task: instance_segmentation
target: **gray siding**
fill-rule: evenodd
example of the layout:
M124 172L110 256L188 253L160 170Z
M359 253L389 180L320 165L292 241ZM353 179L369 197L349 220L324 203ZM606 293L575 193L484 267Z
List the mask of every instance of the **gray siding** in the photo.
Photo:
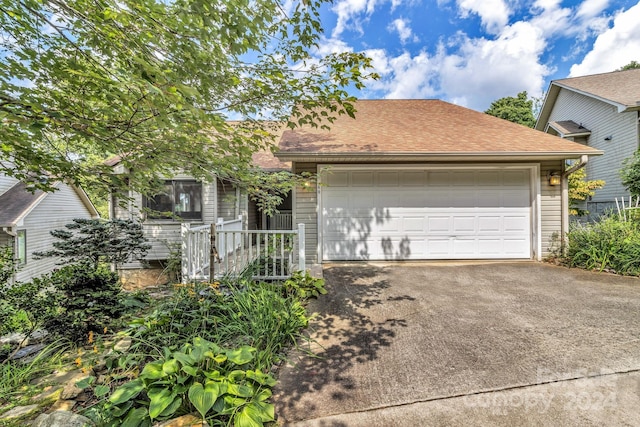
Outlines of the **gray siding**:
M557 246L559 242L557 239L561 238L562 228L562 186L550 186L547 177L547 173L553 171L562 171L562 161L547 161L540 164L540 208L541 216L540 220L541 230L541 241L542 259L549 256L554 244Z
M0 195L2 194L19 182L18 180L12 177L7 176L3 175L0 175Z
M236 187L231 184L231 183L218 180L217 190L218 204L218 217L227 220L231 220L236 219L240 213L237 208L237 200Z
M8 234L4 233L0 228L0 247L9 246L9 245L13 246L13 237Z
M606 181L606 185L601 189L597 190L593 198L593 202L613 201L615 197L620 197L629 193L620 182L619 172L624 159L630 157L638 148L637 112L618 113L617 108L611 105L593 98L561 88L548 121L572 120L581 124L592 132L587 141L587 145L604 151L604 155L590 158L587 168L588 179L602 179ZM605 141L605 137L613 136L610 141Z
M24 282L53 270L56 266L57 259L51 258L36 260L32 259L32 253L51 249L54 239L49 232L58 229L63 229L65 225L71 223L73 218L91 218L91 215L74 190L67 185L61 184L58 191L48 194L25 218L23 224L18 226L18 230L26 230L27 263L17 272L16 280Z
M313 179L307 187L295 187L293 211L293 221L294 227L301 223L305 223L305 251L307 259L307 264L310 265L318 262L318 216L317 183ZM309 172L315 174L318 166L314 163L294 163L291 170L295 173Z

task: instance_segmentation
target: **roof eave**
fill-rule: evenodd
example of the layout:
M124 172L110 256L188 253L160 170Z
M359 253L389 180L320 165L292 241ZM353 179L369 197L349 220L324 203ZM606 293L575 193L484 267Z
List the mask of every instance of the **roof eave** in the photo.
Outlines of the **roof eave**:
M628 111L636 110L639 108L636 106L631 106L614 101L610 99L599 96L576 88L571 86L556 82L551 82L561 88L563 88L600 101L611 105L617 108L617 111L620 113Z
M350 162L423 162L436 161L440 162L459 161L465 162L478 161L521 161L544 160L558 160L578 158L583 155L596 156L604 154L601 150L593 149L582 151L517 152L479 152L471 153L449 152L414 153L393 152L377 153L319 153L297 152L280 152L275 155L282 160L298 162L339 162L343 163Z

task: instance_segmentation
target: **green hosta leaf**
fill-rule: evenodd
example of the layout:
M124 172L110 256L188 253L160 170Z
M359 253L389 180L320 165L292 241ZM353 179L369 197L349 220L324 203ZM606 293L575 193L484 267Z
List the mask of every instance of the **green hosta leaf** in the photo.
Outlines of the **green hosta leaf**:
M175 373L179 371L180 367L178 361L175 359L170 359L163 363L162 368L163 372L167 375L170 375Z
M127 401L134 398L142 391L144 387L143 383L141 379L136 379L125 384L117 388L114 392L109 399L110 402L116 405Z
M267 404L258 404L251 402L243 407L234 417L234 423L235 427L262 427L264 422L274 421L274 414L275 416L273 405Z
M253 360L256 349L252 347L248 346L243 346L237 349L228 351L226 353L228 360L238 365L242 365L247 363Z
M220 393L220 388L218 383L211 381L207 381L204 386L200 383L196 382L189 388L188 395L189 400L202 416L204 418L216 401Z
M270 398L272 395L272 393L270 389L262 389L253 399L254 401L263 402Z
M214 380L221 380L225 377L217 370L214 371L204 372L204 375L208 378Z
M123 416L132 406L134 402L135 401L131 400L129 401L128 401L121 407L114 406L114 410L113 408L111 414L114 417L118 418Z
M178 409L182 405L182 401L183 401L181 397L175 397L173 401L158 417L160 418L172 416Z
M157 362L152 362L145 365L141 374L140 375L141 378L150 379L157 379L161 378L165 376L163 369L163 361L155 361Z
M246 371L246 377L253 380L262 385L273 386L276 384L276 380L271 376L263 373L258 370L254 371L248 370L250 371Z
M149 410L149 414L152 420L153 419L157 418L165 409L171 405L174 400L175 396L170 389L166 388L161 388L157 387L151 389L146 392L150 400Z
M174 352L172 355L174 359L178 360L183 365L190 365L194 362L190 355L188 355L182 352Z
M227 384L227 393L238 397L242 397L246 398L254 396L254 390L251 386L245 385L231 384Z
M148 413L146 407L141 407L130 410L123 422L122 421L121 427L136 427L144 425L144 421L148 419Z
M106 385L97 385L94 389L94 391L93 391L96 397L100 397L104 396L110 392L110 387Z
M198 368L191 366L183 366L182 369L184 372L192 376L197 376L198 372Z
M234 370L227 375L229 382L234 383L238 383L245 379L247 375L246 375L245 371L241 370Z

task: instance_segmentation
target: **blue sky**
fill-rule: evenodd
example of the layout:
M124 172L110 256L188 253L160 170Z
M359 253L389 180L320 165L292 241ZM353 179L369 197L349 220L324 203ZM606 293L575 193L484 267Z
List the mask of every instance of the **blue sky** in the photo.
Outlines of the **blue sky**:
M437 98L482 111L494 100L526 90L532 97L540 97L547 88L550 80L612 71L634 60L640 61L640 2L623 0L536 0L336 0L322 8L322 21L326 34L320 48L320 53L347 51L367 52L382 79L370 82L365 90L352 94L365 99Z

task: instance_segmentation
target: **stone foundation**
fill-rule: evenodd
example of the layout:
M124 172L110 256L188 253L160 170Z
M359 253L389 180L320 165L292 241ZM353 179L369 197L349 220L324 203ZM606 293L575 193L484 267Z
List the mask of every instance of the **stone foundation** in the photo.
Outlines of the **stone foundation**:
M129 291L142 289L164 285L170 281L169 276L160 268L144 268L142 269L135 269L119 270L119 274L123 289Z

